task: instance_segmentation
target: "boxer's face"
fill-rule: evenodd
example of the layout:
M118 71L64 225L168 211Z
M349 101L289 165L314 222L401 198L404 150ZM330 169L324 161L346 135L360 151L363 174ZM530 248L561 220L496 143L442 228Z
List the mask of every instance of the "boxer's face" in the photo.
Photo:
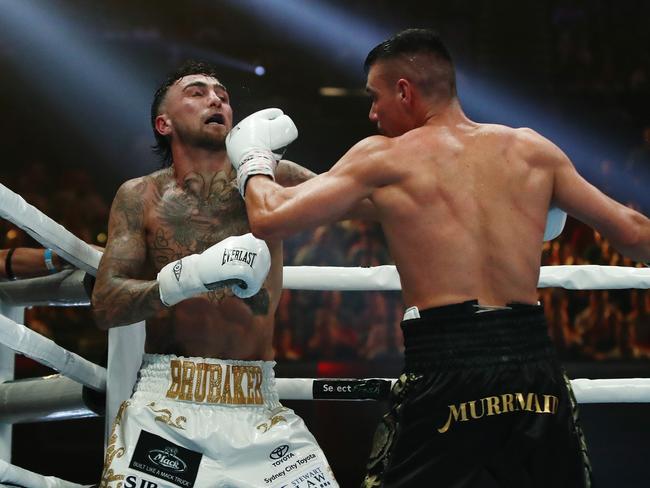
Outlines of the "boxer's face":
M223 85L217 79L204 75L196 74L183 77L170 87L161 108L161 112L156 121L156 126L163 135L170 135L172 144L175 140L191 145L208 148L223 149L225 138L232 127L232 109L230 105L228 93Z
M378 62L371 66L369 70L367 79L366 90L371 97L372 103L369 114L370 121L376 124L380 133L389 137L395 137L401 135L411 128L408 124L408 119L404 110L404 105L401 101L401 94L394 77L389 72L389 65L385 62Z

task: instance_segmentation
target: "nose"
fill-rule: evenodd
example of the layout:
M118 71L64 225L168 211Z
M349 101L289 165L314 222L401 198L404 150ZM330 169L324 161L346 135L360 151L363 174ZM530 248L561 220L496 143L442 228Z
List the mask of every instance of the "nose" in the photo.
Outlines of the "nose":
M378 119L374 104L372 104L370 109L369 112L368 117L371 122L376 123Z
M222 99L216 92L212 91L210 93L210 105L213 105L219 107L222 103Z

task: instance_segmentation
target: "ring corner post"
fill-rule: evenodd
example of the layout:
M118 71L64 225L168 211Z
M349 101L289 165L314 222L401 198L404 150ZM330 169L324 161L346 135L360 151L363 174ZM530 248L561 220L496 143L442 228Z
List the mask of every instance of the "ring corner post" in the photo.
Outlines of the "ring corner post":
M15 375L15 354L13 350L3 345L0 345L0 383L13 380ZM12 437L13 425L10 423L4 423L0 422L0 459L11 463L12 445ZM20 323L24 322L24 308L8 305L0 300L0 313L11 319Z

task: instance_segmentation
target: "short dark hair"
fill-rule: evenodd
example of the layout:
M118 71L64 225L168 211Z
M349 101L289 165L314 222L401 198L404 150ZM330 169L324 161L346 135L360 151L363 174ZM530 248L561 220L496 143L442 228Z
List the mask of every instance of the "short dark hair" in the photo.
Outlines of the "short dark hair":
M436 88L429 85L440 85L452 97L456 97L456 84L455 73L452 58L448 49L437 32L431 29L411 28L398 33L374 47L368 54L364 63L364 69L367 74L375 63L386 60L403 59L419 54L431 56L432 67L438 68L424 75L420 81L421 88L430 93Z
M170 166L172 162L172 157L171 146L167 137L159 133L155 127L155 120L159 113L160 107L170 87L183 77L196 74L200 74L212 77L217 78L217 67L212 64L204 62L192 60L187 60L167 75L167 77L156 91L151 105L150 120L156 142L152 147L153 152L160 158L163 167Z

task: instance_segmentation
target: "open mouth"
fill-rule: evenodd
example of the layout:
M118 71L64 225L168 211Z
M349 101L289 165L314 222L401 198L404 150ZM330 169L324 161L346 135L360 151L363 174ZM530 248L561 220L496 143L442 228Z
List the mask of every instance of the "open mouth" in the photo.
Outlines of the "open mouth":
M224 123L224 118L222 114L214 114L208 118L205 123L208 124L215 123L223 125Z

